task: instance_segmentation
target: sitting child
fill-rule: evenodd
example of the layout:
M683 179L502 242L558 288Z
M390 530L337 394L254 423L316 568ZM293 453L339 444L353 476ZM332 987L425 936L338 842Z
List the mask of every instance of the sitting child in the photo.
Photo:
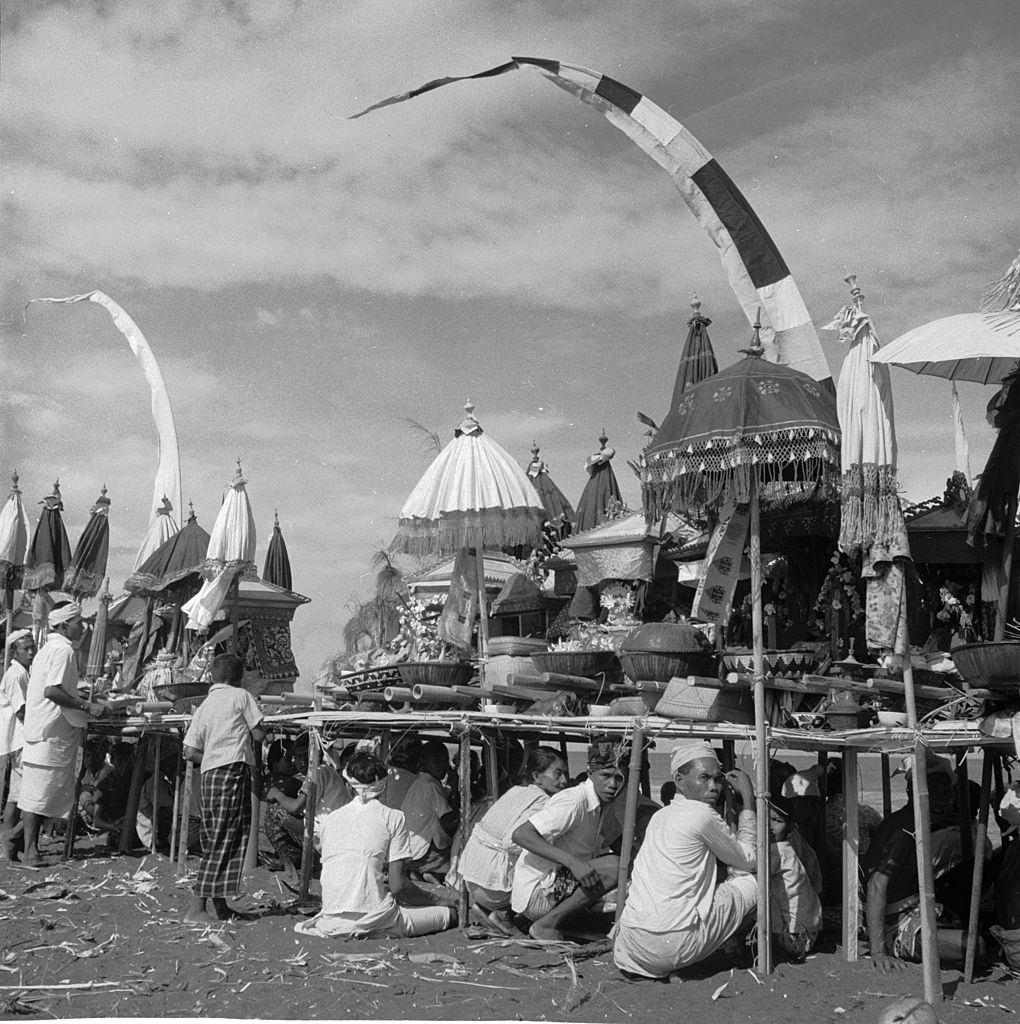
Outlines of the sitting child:
M405 870L411 855L409 835L402 812L385 806L378 800L384 789L388 771L374 754L361 750L350 758L343 775L355 798L328 815L322 826L322 911L312 919L294 925L298 933L323 937L413 937L443 931L456 923L456 894L446 890L433 897L410 882Z
M819 893L809 878L809 874L795 848L796 827L791 823L791 809L787 798L775 796L769 809L769 817L772 840L770 855L771 876L770 881L771 929L778 945L798 960L804 958L813 946L821 929L822 911ZM804 843L802 849L811 849Z

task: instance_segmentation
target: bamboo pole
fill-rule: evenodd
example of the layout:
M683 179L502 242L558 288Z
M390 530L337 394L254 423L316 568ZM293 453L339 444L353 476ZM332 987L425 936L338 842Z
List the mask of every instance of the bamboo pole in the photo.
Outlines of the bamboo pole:
M850 963L859 960L859 926L860 904L859 863L859 769L857 751L847 748L844 752L843 764L844 818L842 825L843 875L843 935L845 958Z
M181 807L180 803L182 778L181 759L179 755L175 765L173 802L171 816L171 827L169 851L169 859L171 863L175 863L180 834L180 813Z
M142 786L144 779L146 739L144 734L139 740L136 750L136 758L133 767L127 803L124 816L119 847L121 853L129 853L132 846L131 837L135 830Z
M750 548L753 650L753 678L755 725L755 780L757 819L756 857L757 867L757 927L758 967L760 972L767 974L772 971L770 904L769 882L770 878L769 859L770 837L769 816L768 727L765 709L763 616L762 601L762 577L758 483L753 473L751 477L750 526Z
M458 773L460 802L459 815L462 834L466 836L471 814L471 746L470 727L464 726L459 741L459 756ZM466 929L470 926L469 913L469 898L466 883L461 879L459 890L458 918L461 929Z
M151 808L151 831L149 848L150 854L156 854L158 845L159 786L161 770L162 734L157 733L154 744L154 769L151 778L152 789Z
M618 923L623 912L626 896L630 862L634 846L636 818L644 750L644 733L641 727L635 727L631 737L631 748L625 804L621 851L617 882L615 919Z
M926 748L918 726L910 646L904 609L901 649L908 727L914 734L912 784L914 811L914 824L921 922L922 966L925 1000L935 1006L942 999L941 976L937 945L937 925L934 907L934 885L931 855L931 826L926 769Z
M176 853L178 869L182 875L186 869L186 865L188 849L188 837L190 817L190 810L194 781L195 765L190 761L185 761L184 770L184 787L181 811L181 819L180 836Z
M6 614L6 623L5 640L13 633L14 616L13 602L14 600L14 587L8 587L4 590ZM10 665L13 655L13 648L5 644L3 667L5 672Z
M880 755L881 759L882 802L883 806L883 817L887 817L892 813L891 790L890 763L890 756L884 753Z
M317 795L318 772L320 759L320 748L316 736L309 731L309 764L307 782L307 796L305 806L304 833L303 839L300 884L300 898L302 902L307 901L313 868L314 852L314 826Z
M490 733L482 731L483 739L485 745L487 789L489 797L494 801L499 798L499 762L498 758L499 752L495 737Z
M983 884L984 858L989 812L993 760L995 755L986 749L983 756L981 788L976 836L974 845L976 852L974 858L971 892L966 939L964 970L964 984L970 984L973 980L979 922L979 913Z
M479 678L483 686L485 682L485 664L488 658L489 626L484 571L484 545L482 532L480 528L476 534L475 552L476 576L476 582L478 593L478 607L479 621L478 636Z
M967 753L965 749L963 757L957 767L957 797L958 819L961 835L961 857L964 864L974 856L973 834L971 828L971 809Z

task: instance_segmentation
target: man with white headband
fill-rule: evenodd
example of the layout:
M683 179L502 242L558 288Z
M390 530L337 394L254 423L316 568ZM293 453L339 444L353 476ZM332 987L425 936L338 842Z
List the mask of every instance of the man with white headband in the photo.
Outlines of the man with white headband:
M614 961L625 977L664 979L675 971L706 959L736 933L756 907L757 883L752 874L756 867L756 830L755 797L750 778L742 771L723 773L714 749L702 740L679 741L670 760L677 791L675 800L652 816L637 856L623 912L614 932ZM716 808L728 782L741 801L736 837L732 834ZM717 885L719 861L731 868L729 879Z
M44 818L66 818L73 806L78 751L88 716L105 714L105 705L80 698L77 687L79 677L77 653L85 632L80 605L70 602L49 611L49 631L46 641L33 661L26 695L21 790L17 803L24 820L24 849L21 862L29 866L39 864L38 831Z
M22 777L21 752L23 745L23 722L30 667L36 653L36 646L30 629L14 630L6 639L5 648L10 652L11 662L0 681L0 787L2 787L7 764L11 767L6 806L3 810L4 848L8 860L14 861L21 838L15 830L19 817L17 805Z

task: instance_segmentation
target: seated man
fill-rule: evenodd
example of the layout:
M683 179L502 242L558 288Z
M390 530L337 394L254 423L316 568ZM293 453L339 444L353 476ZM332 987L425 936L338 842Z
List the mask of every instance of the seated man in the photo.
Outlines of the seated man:
M421 740L409 735L403 737L393 744L387 759L388 773L384 792L379 801L386 806L399 810L410 788L416 779L420 761Z
M108 832L107 845L110 850L119 849L120 837L127 806L132 773L132 757L134 749L131 745L124 742L116 742L109 752L112 769L102 780L97 787L95 804L93 810L93 827L100 832Z
M860 861L865 890L865 911L871 958L875 967L885 973L894 968L896 959L919 962L921 958L921 921L912 786L908 786L908 802L904 807L885 818L873 834L867 853ZM962 841L956 818L955 775L948 761L928 752L925 766L929 796L933 877L937 879L962 863ZM963 932L940 927L938 931L938 951L941 959L958 960L962 958Z
M604 811L623 788L625 777L620 765L629 754L617 743L596 740L589 748L587 778L583 783L553 794L542 808L514 830L511 840L524 850L515 867L511 900L512 909L530 922L530 934L534 939L562 939L562 925L571 914L595 903L616 886L619 863L617 856L600 854L600 827Z
M270 745L267 761L269 769L265 801L266 805L263 822L265 834L287 877L292 880L296 879L302 856L304 836L304 822L303 811L306 797L302 793L302 784L294 772L290 749L280 740L276 740Z
M407 868L420 874L445 875L449 867L449 859L452 837L457 827L457 814L452 810L448 791L443 783L450 769L449 755L445 744L433 738L422 745L420 756L419 774L407 792L401 807L410 837L412 856Z
M677 742L670 761L677 790L675 799L651 818L634 869L623 912L614 933L614 961L626 977L665 978L675 971L706 959L736 933L755 910L758 884L751 873L756 869L756 824L754 791L749 777L739 770L723 774L717 755L708 742L694 740ZM742 802L735 837L715 808L728 782ZM717 885L719 862L738 872Z
M100 783L113 769L107 762L106 747L96 740L91 740L84 745L83 765L79 783L79 792L78 807L81 825L90 830L94 830L94 811Z
M796 959L803 959L814 945L822 926L821 877L816 858L813 865L815 872L814 879L805 858L814 858L814 852L806 842L801 842L799 851L794 839L800 834L793 820L794 809L789 805L794 801L782 796L775 796L769 809L770 830L772 835L770 865L770 883L771 929L777 945Z

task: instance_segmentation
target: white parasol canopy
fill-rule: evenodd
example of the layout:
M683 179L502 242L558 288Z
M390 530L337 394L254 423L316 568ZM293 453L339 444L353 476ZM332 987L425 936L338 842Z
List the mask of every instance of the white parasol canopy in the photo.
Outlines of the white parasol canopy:
M188 628L194 630L205 629L217 618L234 580L241 575L255 575L254 557L256 546L256 531L254 518L245 487L246 481L238 459L236 471L211 532L203 574L207 577L199 593L181 608L188 617Z
M0 511L0 578L6 587L8 574L23 567L27 550L29 527L28 520L18 485L18 475L15 471L12 475L12 487L9 499ZM12 578L9 585L13 588L20 583Z
M1020 363L1020 311L1006 310L995 312L957 314L930 322L905 333L873 355L871 362L901 366L915 373L988 384L1001 382Z
M139 549L132 571L136 571L146 560L168 540L179 532L180 528L173 515L173 507L168 498L164 495L160 506L155 510L155 514Z
M542 526L546 513L535 489L525 473L507 451L488 437L475 417L473 404L469 401L465 406L466 416L452 441L442 450L416 485L400 512L398 532L391 546L392 550L419 555L451 553L463 548L481 545L485 549L525 546L538 547L542 542Z

